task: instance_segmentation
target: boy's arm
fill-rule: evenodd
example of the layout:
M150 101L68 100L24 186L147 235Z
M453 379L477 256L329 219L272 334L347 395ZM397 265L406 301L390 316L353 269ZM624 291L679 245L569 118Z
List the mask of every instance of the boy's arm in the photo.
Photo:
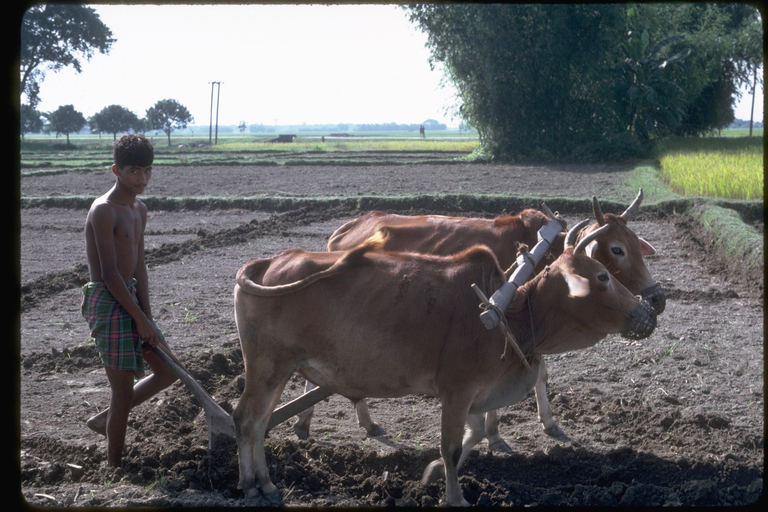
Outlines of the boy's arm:
M117 257L115 248L114 231L116 219L114 210L107 205L100 205L95 208L90 220L94 235L94 239L98 254L102 278L113 297L117 300L134 320L136 325L139 336L143 341L155 346L159 341L159 337L153 323L134 300L126 284L117 267Z
M134 275L137 281L137 298L140 307L147 319L152 323L153 317L149 298L148 275L145 259L144 250L144 232L146 225L146 208L141 202L142 230L139 240L138 245L137 262Z

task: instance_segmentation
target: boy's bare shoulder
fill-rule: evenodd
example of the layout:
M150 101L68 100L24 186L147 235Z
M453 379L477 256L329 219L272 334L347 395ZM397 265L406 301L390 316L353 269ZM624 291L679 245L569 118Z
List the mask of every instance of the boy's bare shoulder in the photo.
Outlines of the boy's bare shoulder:
M106 217L114 218L116 212L112 205L109 204L107 195L106 194L94 200L87 215L87 222L91 222Z

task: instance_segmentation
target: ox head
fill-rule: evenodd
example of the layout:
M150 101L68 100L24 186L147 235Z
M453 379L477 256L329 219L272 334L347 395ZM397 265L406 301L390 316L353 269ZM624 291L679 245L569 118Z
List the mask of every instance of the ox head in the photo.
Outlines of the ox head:
M627 221L638 209L643 199L642 187L633 202L621 215L603 214L597 199L594 195L592 201L594 215L597 222L586 228L582 233L582 239L604 227L609 227L600 235L591 239L585 250L588 255L600 262L630 291L641 296L652 304L657 314L661 314L665 308L666 300L664 292L659 283L654 281L642 258L657 253L651 245L628 228Z
M564 253L553 266L553 272L560 272L567 284L569 300L565 301L565 314L569 319L567 323L574 332L569 333L571 347L561 347L567 350L591 345L606 334L619 333L630 339L642 339L650 336L656 326L656 312L649 302L634 294L625 287L598 261L588 256L586 249L595 239L608 230L609 226L603 226L583 237L576 243L579 232L590 221L583 221L570 230L566 237Z

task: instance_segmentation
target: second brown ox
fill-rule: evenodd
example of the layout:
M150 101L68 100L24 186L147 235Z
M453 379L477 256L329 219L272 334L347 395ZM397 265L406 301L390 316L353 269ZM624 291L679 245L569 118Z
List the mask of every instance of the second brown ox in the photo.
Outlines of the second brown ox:
M406 251L426 254L445 255L455 254L473 245L484 244L494 252L502 268L507 269L515 262L519 243L532 248L537 243L537 231L549 221L545 213L532 209L525 209L517 215L500 216L494 219L454 217L437 215L409 216L372 211L341 226L329 238L328 251L352 249L380 230L387 230L387 239L384 249L390 251ZM586 253L603 264L621 284L634 294L641 296L652 304L658 315L665 309L665 295L659 284L654 281L642 257L656 254L655 249L627 226L627 222L638 209L643 199L643 192L641 188L632 204L620 215L603 213L596 197L591 198L595 221L579 232L579 240L603 226L611 226L587 245ZM539 380L534 388L539 419L545 432L553 436L562 436L563 432L554 420L546 393L547 369L542 360ZM511 449L498 432L498 417L495 410L487 414L485 425L489 450L511 453ZM366 400L362 399L354 402L358 423L372 436L384 435L386 431L371 419ZM300 413L292 428L300 438L307 439L314 407ZM548 261L539 262L537 272L563 252L563 234L553 245ZM305 390L313 389L308 381Z
M472 446L483 436L483 413L522 400L538 380L541 354L559 353L591 346L610 333L632 332L639 338L650 336L657 322L653 308L627 290L600 263L584 254L587 246L600 230L575 245L576 227L566 236L564 253L548 267L519 288L504 314L533 371L528 371L517 355L501 359L506 341L498 330L487 331L479 318L478 299L471 287L474 283L488 297L507 281L495 255L485 246L475 246L449 257L380 251L385 242L376 236L350 252L307 252L296 248L280 252L274 258L253 260L240 268L234 292L235 316L245 364L245 388L234 413L240 472L239 485L246 497L256 496L259 488L265 497L279 502L279 492L270 479L263 445L269 419L290 376L296 371L316 385L353 400L366 397L393 398L413 394L437 396L441 404L441 458L427 466L422 482L446 476L446 505L468 505L458 483L458 470ZM465 438L465 423L471 428Z

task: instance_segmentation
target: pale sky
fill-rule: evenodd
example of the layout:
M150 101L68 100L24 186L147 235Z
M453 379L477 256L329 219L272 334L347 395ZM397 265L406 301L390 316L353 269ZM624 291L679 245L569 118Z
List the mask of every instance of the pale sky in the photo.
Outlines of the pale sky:
M78 74L70 67L58 72L47 71L41 86L39 111L51 111L69 103L88 118L108 105L119 104L141 117L159 100L175 99L188 108L196 125L208 125L211 115L211 81L221 82L218 112L219 125L255 124L278 125L298 124L379 123L420 124L430 118L455 127L460 120L451 118L456 92L451 84L441 87L442 69L429 70L429 52L424 46L427 36L407 20L407 12L393 5L91 5L116 38L109 55L96 54L90 61L82 60L82 72ZM745 94L736 109L736 118L749 120L752 95ZM763 93L759 86L755 106L755 121L762 121ZM214 89L213 116L215 122L217 93Z
M211 81L220 81L219 124L296 124L377 123L420 124L430 118L455 127L459 123L444 112L455 102L453 86L441 90L442 69L430 70L425 35L408 21L407 12L393 5L104 5L96 4L92 6L117 39L108 55L97 54L89 61L84 61L79 75L71 67L57 73L48 71L41 87L39 111L51 111L70 103L87 117L114 103L123 106L141 117L159 100L174 99L188 108L197 125L208 125L211 115ZM214 89L213 114L215 123L217 93Z

